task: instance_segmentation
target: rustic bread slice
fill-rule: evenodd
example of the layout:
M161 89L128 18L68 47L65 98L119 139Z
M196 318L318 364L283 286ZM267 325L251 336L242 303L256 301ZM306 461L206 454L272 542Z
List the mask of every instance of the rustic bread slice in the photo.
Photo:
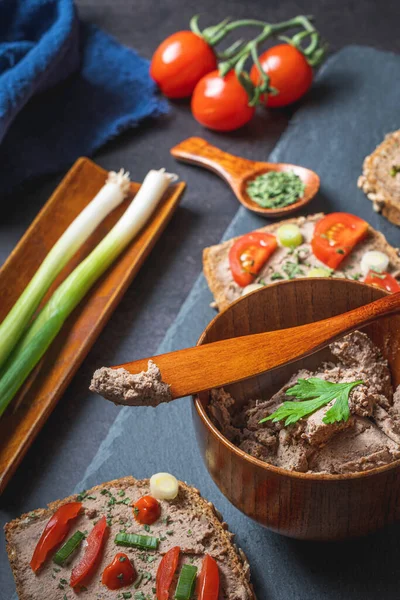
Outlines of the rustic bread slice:
M400 129L392 133L387 134L383 142L375 149L373 153L365 158L363 166L363 173L358 180L358 186L365 192L367 196L373 203L373 207L375 211L380 213L395 225L400 226Z
M152 554L135 548L118 547L114 543L114 536L123 528L129 533L147 534L142 525L134 521L131 503L149 492L149 480L139 481L130 476L94 487L83 494L83 511L71 528L68 537L78 530L90 532L94 522L104 514L108 515L110 531L103 550L103 554L94 574L86 586L85 599L115 599L118 591L112 591L101 584L101 575L104 567L110 563L117 552L125 552L133 563L137 572L143 572L147 574L137 588L131 586L120 589L119 593L130 592L133 599L137 593L142 592L144 598L154 598L155 575L162 555L174 546L181 546L181 563L189 561L199 567L206 552L216 559L220 573L220 597L229 600L256 600L250 581L249 565L243 552L234 545L233 538L221 516L212 504L204 499L196 489L180 481L178 498L171 501L161 501L162 512L161 517L151 528L151 534L161 539L158 551ZM29 562L37 542L48 520L59 507L68 502L77 500L77 495L50 503L47 509L37 509L5 525L5 532L9 559L16 583L19 600L72 600L76 594L68 584L72 568L78 561L82 552L68 565L61 568L54 564L50 555L40 571L35 575L30 568ZM125 504L121 502L126 499L130 500Z
M311 253L310 244L315 224L323 217L323 212L305 217L294 218L272 224L259 229L257 231L273 233L283 224L292 223L298 225L303 233L304 243L296 249L296 253L304 257L296 272L289 277L280 267L286 262L293 263L293 256L287 248L278 248L257 276L256 281L261 280L265 285L281 279L306 277L309 269L313 267L325 267ZM238 238L236 237L220 244L205 248L203 252L203 270L218 309L223 310L232 302L241 296L242 289L233 279L229 264L229 250ZM370 226L366 238L356 246L351 254L343 260L339 268L330 276L361 280L360 263L362 255L369 250L380 250L388 255L390 261L389 270L392 275L399 276L400 272L400 257L399 250L391 246L383 235Z

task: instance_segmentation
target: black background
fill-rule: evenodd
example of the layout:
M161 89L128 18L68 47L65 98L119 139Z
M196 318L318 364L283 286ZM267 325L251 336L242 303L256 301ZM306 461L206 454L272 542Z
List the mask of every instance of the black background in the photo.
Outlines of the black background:
M150 168L164 166L182 176L189 184L183 201L168 228L119 306L58 406L41 432L0 501L2 523L21 513L46 504L50 500L68 495L80 479L119 410L87 392L88 382L93 371L100 363L112 364L154 353L201 269L201 250L205 246L218 241L237 209L237 203L224 183L211 174L176 164L169 155L169 148L189 135L203 135L203 131L192 118L186 102L174 103L169 115L161 120L148 122L118 138L96 155L97 162L107 169L128 168L135 180L140 181ZM363 1L263 2L254 0L246 2L211 1L201 2L170 0L155 2L119 0L84 0L78 2L81 17L96 24L116 36L122 43L134 47L144 56L150 57L157 44L174 31L186 28L192 14L203 13L205 24L216 23L228 15L235 18L256 17L273 21L282 20L301 13L315 15L318 27L330 44L331 51L356 43L399 52L400 3ZM5 259L64 174L27 185L12 197L2 200L0 222L0 262ZM229 151L259 160L265 160L287 124L291 110L269 113L262 111L248 127L229 135L207 133L206 138ZM2 537L0 561L0 598L9 599L15 587L6 557ZM121 343L127 332L134 341L127 357ZM55 468L54 457L61 451L65 457L65 469Z

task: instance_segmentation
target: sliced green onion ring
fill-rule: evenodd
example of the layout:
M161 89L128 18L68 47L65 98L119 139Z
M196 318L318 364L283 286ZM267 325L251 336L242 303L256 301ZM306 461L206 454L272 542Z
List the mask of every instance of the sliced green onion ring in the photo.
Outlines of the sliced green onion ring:
M181 571L178 582L175 594L175 600L189 600L192 596L194 589L194 585L197 573L197 567L193 565L184 564Z
M78 548L81 544L84 538L85 538L85 534L78 530L67 541L57 552L53 558L53 562L60 566L62 566L72 555Z
M126 533L118 533L115 538L114 542L118 545L129 547L135 547L146 550L157 550L159 543L159 539L155 537L143 535Z

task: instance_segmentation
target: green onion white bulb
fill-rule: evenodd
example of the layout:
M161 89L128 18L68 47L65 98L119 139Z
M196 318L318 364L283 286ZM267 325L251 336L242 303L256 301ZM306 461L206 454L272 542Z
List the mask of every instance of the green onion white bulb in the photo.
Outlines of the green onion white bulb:
M279 227L277 231L277 238L281 246L292 248L295 248L303 243L303 236L300 229L297 225L293 224L286 224Z
M363 254L360 265L361 271L364 276L366 276L370 270L379 273L386 272L388 268L389 264L389 257L385 253L378 251L374 250L372 251L368 251Z
M131 204L116 224L85 260L82 261L57 289L32 324L27 330L9 356L0 373L0 417L25 380L40 360L62 327L66 319L81 301L94 284L128 245L145 224L155 209L171 181L176 178L163 170L157 171L152 170L148 174Z
M0 325L0 369L28 325L40 303L52 283L71 258L90 236L102 220L123 201L129 189L129 175L122 170L118 173L110 172L105 184L93 199L74 220L52 248L19 298Z
M321 267L314 267L307 273L307 277L313 278L324 277L330 277L332 272L331 270Z

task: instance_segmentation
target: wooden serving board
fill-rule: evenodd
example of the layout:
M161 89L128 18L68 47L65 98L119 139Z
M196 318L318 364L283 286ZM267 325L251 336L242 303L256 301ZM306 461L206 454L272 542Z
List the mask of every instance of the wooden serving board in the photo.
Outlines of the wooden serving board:
M4 489L15 470L86 356L116 306L143 263L167 224L178 204L185 188L185 183L178 183L169 188L151 220L126 250L98 282L69 318L37 369L27 381L18 396L0 420L0 495ZM38 267L59 237L105 183L107 172L86 158L79 158L45 205L0 270L0 323L28 283ZM44 303L61 282L108 232L122 214L141 185L133 182L129 196L113 213L106 218L63 270L46 296Z

